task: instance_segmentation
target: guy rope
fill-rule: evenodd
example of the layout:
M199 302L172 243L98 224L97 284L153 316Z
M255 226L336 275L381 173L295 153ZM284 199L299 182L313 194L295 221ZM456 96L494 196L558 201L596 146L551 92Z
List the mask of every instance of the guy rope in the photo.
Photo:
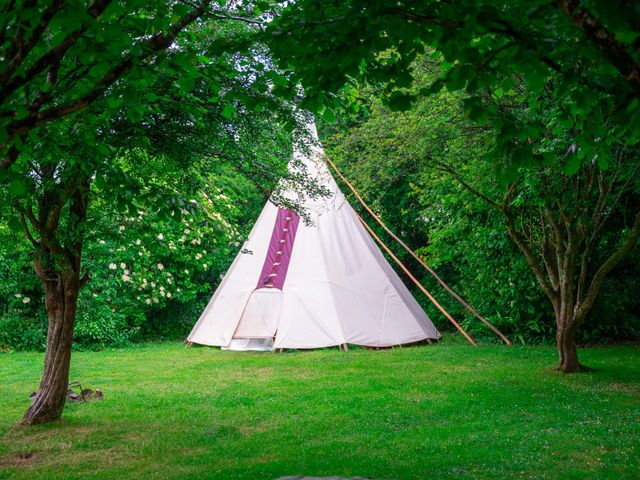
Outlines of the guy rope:
M338 176L351 191L364 208L389 235L399 244L444 287L447 292L449 293L470 312L493 331L508 345L512 344L510 340L497 328L488 321L447 285L441 277L419 256L404 242L393 232L388 228L380 218L369 206L364 200L355 188L343 175L334 162L325 156L325 161L331 166ZM477 346L471 338L453 318L418 281L373 231L358 214L358 217L365 227L374 238L402 269L409 277L447 318L474 346Z

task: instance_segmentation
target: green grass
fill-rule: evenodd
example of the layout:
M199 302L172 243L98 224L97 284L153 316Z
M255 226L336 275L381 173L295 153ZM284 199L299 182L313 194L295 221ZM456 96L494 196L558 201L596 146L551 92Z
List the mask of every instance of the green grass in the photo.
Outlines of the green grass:
M361 476L374 479L471 478L637 478L640 473L640 348L627 346L581 350L581 361L597 369L593 372L566 376L552 371L555 355L553 348L483 346L477 350L464 345L442 343L434 346L377 351L353 350L347 353L333 350L277 354L225 352L210 348L186 348L176 344L148 345L120 350L74 353L71 379L104 391L106 400L68 406L60 424L27 428L17 424L38 381L43 357L40 353L0 353L0 478L48 478L217 478L270 479L289 474Z

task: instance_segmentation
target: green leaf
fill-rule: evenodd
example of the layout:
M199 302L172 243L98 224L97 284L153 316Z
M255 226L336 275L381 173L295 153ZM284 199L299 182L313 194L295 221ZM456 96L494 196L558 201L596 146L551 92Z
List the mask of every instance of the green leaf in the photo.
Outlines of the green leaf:
M480 124L484 124L488 123L489 117L488 112L484 106L481 99L478 97L471 97L464 100L465 116L471 121Z
M467 117L472 121L479 124L487 124L489 119L487 110L480 105L473 105L467 112Z
M22 179L16 178L11 181L9 185L9 191L12 196L17 197L22 197L26 195L28 191L28 184Z
M568 158L564 168L565 172L569 175L573 175L577 173L580 167L581 162L579 157L575 154L570 154Z
M534 92L539 92L543 89L545 82L545 78L542 73L536 70L529 70L526 74L525 81L528 87Z
M10 229L15 232L21 232L23 228L21 220L16 216L11 216L8 221L7 224Z
M607 151L603 151L599 152L596 158L597 158L597 162L600 169L605 170L609 169L611 157L610 156L608 149Z
M390 109L396 111L404 111L408 110L411 106L416 97L415 96L398 92L394 92L388 99L388 104Z
M441 78L437 79L427 87L421 88L419 93L424 96L427 96L433 94L439 93L445 86L445 81Z
M234 105L232 104L226 104L223 109L221 113L223 117L228 119L232 118L235 114L236 113L236 109Z
M107 184L106 178L104 176L100 175L95 178L94 183L97 189L98 188L100 190L104 189L104 188Z
M136 104L127 109L127 115L129 119L132 123L139 123L142 119L144 112L144 108L142 105Z
M328 108L324 108L324 109L321 114L323 119L328 122L330 123L335 121L335 115L332 109Z
M118 97L114 96L109 96L111 97L107 97L106 102L108 107L112 109L117 109L122 103L122 99Z

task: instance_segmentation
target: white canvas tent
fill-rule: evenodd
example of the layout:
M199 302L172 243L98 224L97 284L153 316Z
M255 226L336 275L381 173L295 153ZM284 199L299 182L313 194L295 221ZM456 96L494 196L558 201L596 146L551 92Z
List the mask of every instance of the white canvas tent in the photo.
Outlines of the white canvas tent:
M302 163L307 173L329 192L328 196L312 197L283 186L283 195L302 207L306 218L302 219L294 211L279 207L268 201L245 243L188 338L188 342L240 350L283 348L305 349L351 344L373 347L384 347L440 338L440 334L397 275L360 222L329 172L318 147L313 147L309 155L296 150L290 169L299 169Z

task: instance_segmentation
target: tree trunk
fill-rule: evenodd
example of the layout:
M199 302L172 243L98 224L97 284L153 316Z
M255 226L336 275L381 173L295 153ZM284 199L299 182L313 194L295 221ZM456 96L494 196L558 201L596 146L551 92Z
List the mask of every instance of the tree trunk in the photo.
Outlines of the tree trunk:
M559 359L557 368L564 373L573 373L581 371L581 366L578 360L576 337L577 329L572 319L569 323L567 319L558 319L557 340L557 347Z
M80 277L84 229L87 213L90 182L88 175L75 164L70 183L60 192L53 190L46 190L38 201L38 219L29 208L25 211L34 229L38 234L40 241L36 241L25 226L25 232L34 246L34 269L44 288L46 309L48 317L48 331L43 375L37 392L29 409L25 412L22 423L28 425L44 423L59 420L64 408L68 386L73 334L79 294L81 287L88 279L88 275ZM61 212L65 212L64 229L71 240L65 243L60 242L58 230ZM68 211L63 207L68 204Z
M44 273L43 280L45 295L45 304L48 316L48 329L44 371L37 394L33 400L31 407L27 410L21 423L30 425L59 420L64 407L68 385L68 381L73 333L78 299L81 283L79 272L71 269L64 269L58 272L44 272L41 264L37 258L34 262L37 272Z

